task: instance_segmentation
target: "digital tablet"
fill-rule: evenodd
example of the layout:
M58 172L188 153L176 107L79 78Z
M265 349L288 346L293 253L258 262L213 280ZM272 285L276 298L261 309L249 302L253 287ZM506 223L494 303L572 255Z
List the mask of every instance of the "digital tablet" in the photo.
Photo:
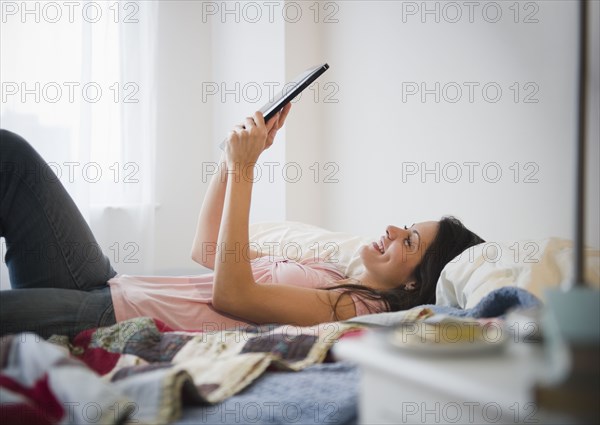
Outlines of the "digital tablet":
M263 113L265 123L276 114L288 103L290 102L329 68L328 63L324 63L311 68L305 71L293 80L284 86L282 90L276 94L272 100L258 110ZM219 145L223 150L226 139Z
M265 121L266 122L282 109L285 105L291 101L329 68L329 64L325 63L309 69L308 69L291 82L287 84L280 92L275 95L273 100L262 107L259 111L263 113Z

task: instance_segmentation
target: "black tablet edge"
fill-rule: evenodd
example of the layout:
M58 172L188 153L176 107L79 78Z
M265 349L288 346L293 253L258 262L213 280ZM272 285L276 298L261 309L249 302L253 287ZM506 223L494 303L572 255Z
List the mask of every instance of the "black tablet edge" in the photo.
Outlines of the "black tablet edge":
M263 115L265 123L288 103L292 101L295 97L303 91L327 70L329 67L328 63L323 63L323 64L315 66L313 71L298 85L297 85L282 97L280 102L276 103L276 107L265 115ZM226 138L219 144L219 148L223 151L227 138ZM258 111L262 110L266 105L263 105Z

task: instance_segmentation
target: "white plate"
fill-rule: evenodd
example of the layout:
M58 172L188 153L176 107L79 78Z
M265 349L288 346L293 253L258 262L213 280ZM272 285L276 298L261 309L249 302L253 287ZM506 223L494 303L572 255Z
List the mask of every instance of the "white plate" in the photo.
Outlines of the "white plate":
M459 320L461 321L447 321L436 323L429 323L421 321L407 323L395 327L387 332L386 339L393 347L409 352L435 354L455 354L476 353L499 350L504 347L507 339L507 331L496 323L482 325L480 322Z

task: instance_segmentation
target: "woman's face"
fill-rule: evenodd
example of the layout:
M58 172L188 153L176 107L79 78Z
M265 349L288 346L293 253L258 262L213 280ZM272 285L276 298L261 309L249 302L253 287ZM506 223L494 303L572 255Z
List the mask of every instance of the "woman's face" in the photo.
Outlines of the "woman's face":
M390 289L408 283L407 289L410 289L410 283L413 278L413 273L416 267L421 261L426 251L431 245L437 234L439 224L436 220L414 224L409 227L402 227L388 226L385 233L379 240L361 248L360 256L365 267L365 271L361 277L361 281L368 286L379 289Z

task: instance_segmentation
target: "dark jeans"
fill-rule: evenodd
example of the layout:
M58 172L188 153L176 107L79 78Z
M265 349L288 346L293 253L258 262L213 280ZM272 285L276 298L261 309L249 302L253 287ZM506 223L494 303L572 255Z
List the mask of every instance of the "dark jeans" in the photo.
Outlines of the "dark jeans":
M36 333L46 338L53 334L74 335L87 328L111 325L115 323L114 311L107 281L116 274L108 258L104 256L91 231L72 199L51 169L36 151L20 136L5 130L0 130L0 236L5 237L6 247L5 260L7 265L12 289L0 291L0 335L27 331Z

